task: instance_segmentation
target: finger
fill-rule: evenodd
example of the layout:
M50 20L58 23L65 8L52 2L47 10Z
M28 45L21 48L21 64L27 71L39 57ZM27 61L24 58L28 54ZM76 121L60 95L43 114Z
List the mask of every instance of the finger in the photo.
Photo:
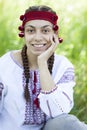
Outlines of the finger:
M52 43L49 49L47 50L50 52L54 52L57 47L58 43L57 45L57 40L56 43L54 39L53 41L53 36L50 37L50 42Z
M58 36L55 34L53 35L54 37L55 44L59 44Z
M54 37L55 36L51 36L50 38L50 42L53 44L55 44Z
M57 35L54 34L52 38L51 36L51 41L54 48L55 49L56 49L59 43Z
M57 35L54 34L54 35L50 37L50 42L51 40L52 45L58 45L59 43L59 41Z

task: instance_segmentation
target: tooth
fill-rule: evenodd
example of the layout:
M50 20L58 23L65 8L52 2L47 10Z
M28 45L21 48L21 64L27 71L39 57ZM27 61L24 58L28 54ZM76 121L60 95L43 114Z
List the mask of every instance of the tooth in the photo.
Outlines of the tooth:
M36 47L43 47L45 45L33 45Z

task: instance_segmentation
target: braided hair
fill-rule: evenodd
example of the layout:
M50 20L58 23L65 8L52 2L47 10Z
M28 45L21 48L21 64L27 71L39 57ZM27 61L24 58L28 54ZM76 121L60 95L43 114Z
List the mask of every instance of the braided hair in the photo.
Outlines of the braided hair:
M27 102L30 101L30 94L28 88L29 81L30 77L30 73L29 62L27 54L27 47L28 46L24 45L21 52L22 59L24 71L24 75L26 79L25 87L24 91L24 95L25 99ZM55 14L56 14L50 7L46 6L31 6L33 7L29 7L25 12L26 13L30 11L40 11L38 10L42 11L46 11L51 12ZM48 67L50 74L52 74L52 70L54 61L54 52L50 57L47 62L48 63Z

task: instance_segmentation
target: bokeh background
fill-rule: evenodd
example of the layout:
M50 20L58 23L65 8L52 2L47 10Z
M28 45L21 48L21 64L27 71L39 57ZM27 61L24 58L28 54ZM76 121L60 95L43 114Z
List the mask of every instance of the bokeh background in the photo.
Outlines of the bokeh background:
M24 13L26 9L30 6L35 5L47 5L53 8L57 13L59 17L58 26L59 24L59 36L63 38L63 43L59 45L57 50L56 51L57 54L61 54L67 56L74 65L75 69L75 73L76 77L75 76L76 84L76 85L74 89L74 97L75 103L71 113L72 114L76 115L80 120L86 122L87 124L87 0L14 0L16 1L10 0L0 0L0 56L1 56L5 53L11 50L18 49L20 49L23 45L23 40L18 37L18 32L19 34L18 27L20 24L21 26L21 21L19 20L19 16Z

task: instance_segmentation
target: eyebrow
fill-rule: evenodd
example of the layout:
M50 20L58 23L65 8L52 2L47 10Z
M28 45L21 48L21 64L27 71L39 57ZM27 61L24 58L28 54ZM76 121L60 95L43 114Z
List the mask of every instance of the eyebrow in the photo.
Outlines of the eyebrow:
M52 27L51 25L45 25L40 28ZM24 27L30 27L35 28L37 26L27 25Z

